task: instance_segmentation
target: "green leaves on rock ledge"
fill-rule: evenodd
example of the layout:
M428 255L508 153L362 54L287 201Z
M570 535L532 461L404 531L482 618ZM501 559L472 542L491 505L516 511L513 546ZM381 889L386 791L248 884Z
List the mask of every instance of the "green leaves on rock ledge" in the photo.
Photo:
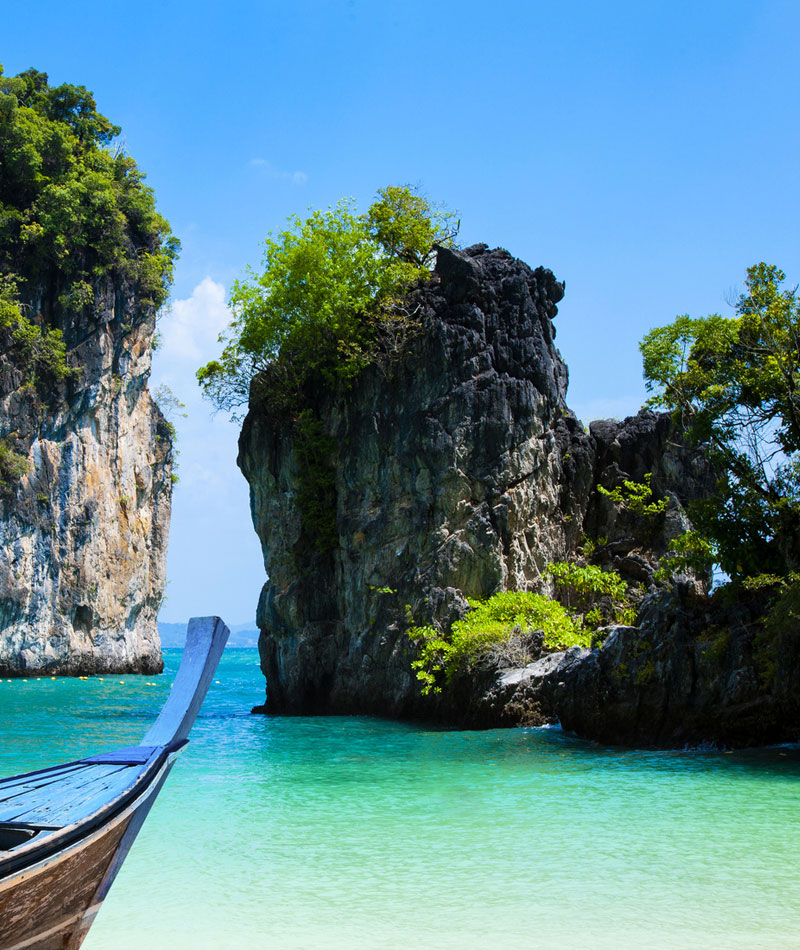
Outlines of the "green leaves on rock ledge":
M314 211L306 218L290 217L288 229L266 239L261 273L251 269L247 280L234 283L230 303L234 318L221 340L225 344L221 357L198 370L197 378L206 395L218 408L233 412L251 397L251 384L257 378L258 385L252 394L279 410L302 408L302 389L312 379L329 386L348 383L367 365L378 360L384 322L407 324L410 320L400 300L412 283L429 274L434 243L451 244L458 229L452 214L433 206L410 188L392 186L382 190L366 214L356 214L352 200L345 200L325 211Z
M0 439L0 496L7 494L12 487L25 473L27 469L27 458L14 450L14 436L7 436Z
M44 399L48 393L48 386L80 372L80 369L71 369L67 364L65 347L60 330L43 328L32 322L24 315L16 298L16 286L14 281L0 281L0 340L4 341L5 349L23 376L23 385Z
M467 672L477 665L493 665L501 668L522 667L536 659L540 653L592 644L594 632L601 624L633 622L627 598L627 586L616 572L564 562L557 562L547 565L546 574L552 577L559 592L559 598L551 598L538 593L513 591L500 592L485 600L469 599L470 608L464 618L453 623L449 633L431 625L410 627L408 637L419 645L419 656L411 663L424 693L438 692L460 672Z

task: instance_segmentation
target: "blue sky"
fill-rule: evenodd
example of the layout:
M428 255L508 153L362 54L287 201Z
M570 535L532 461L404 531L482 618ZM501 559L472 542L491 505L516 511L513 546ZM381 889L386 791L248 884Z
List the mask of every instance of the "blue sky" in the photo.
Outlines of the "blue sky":
M237 427L211 414L195 392L194 368L216 354L215 337L226 321L225 302L232 281L260 259L260 243L268 231L282 228L287 215L353 195L364 208L381 185L410 182L461 212L463 241L503 246L532 265L549 265L568 288L557 319L558 343L571 371L569 403L583 419L634 412L645 398L637 344L643 333L681 313L726 312L748 265L763 260L780 265L794 282L800 281L798 176L800 73L796 66L800 8L797 2L534 2L303 0L292 2L145 0L133 4L39 0L34 21L21 3L4 8L0 60L9 74L34 65L58 82L82 83L94 91L100 109L123 128L127 149L147 174L161 208L183 243L171 310L160 322L164 343L154 362L153 382L167 382L187 404L189 418L179 420L182 480L175 494L164 621L217 612L233 624L252 618L264 575L259 546L249 520L246 484L235 466Z

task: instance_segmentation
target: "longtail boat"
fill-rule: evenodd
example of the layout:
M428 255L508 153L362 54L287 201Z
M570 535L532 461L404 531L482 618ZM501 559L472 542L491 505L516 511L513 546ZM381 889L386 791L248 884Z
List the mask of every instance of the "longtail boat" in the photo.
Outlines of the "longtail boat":
M189 742L187 738L212 679L230 631L217 616L190 620L181 664L165 706L138 746L117 749L65 764L0 780L0 950L75 950L81 946L96 915L179 752Z

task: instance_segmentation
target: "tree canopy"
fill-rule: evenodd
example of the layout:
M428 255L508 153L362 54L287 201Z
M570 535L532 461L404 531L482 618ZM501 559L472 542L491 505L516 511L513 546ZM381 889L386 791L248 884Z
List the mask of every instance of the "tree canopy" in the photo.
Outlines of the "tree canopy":
M761 262L747 270L746 291L738 299L734 316L678 317L671 325L650 331L641 343L647 388L655 393L650 403L670 409L695 443L707 446L718 477L714 496L694 506L692 516L700 533L713 543L721 567L733 577L796 570L800 565L800 307L796 288L781 289L786 275L776 267Z
M164 302L172 276L172 266L179 246L166 221L156 212L152 190L144 184L144 175L123 149L109 147L120 129L98 112L92 94L81 85L49 86L47 74L30 69L14 77L5 77L0 66L0 276L14 282L21 300L36 299L40 317L51 319L56 308L79 309L92 303L97 278L112 275L129 281L140 302L155 309Z
M295 399L308 378L319 378L331 385L348 382L373 360L381 325L388 319L404 320L398 301L413 282L429 274L435 243L452 244L459 227L452 213L435 206L407 186L391 186L379 191L377 198L365 214L357 214L352 200L344 200L331 209L313 212L306 218L290 217L288 228L265 240L261 272L248 269L248 279L234 283L230 301L234 319L220 341L225 344L221 357L197 371L204 393L220 408L231 411L248 402L251 379L263 372L270 382L268 393L276 401Z

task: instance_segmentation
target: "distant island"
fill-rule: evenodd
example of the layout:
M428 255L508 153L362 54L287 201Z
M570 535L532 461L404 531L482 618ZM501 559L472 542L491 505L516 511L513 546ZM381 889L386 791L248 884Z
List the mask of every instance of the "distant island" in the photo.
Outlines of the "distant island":
M259 631L253 622L249 622L230 626L231 634L227 644L227 648L257 648ZM158 628L162 648L182 648L185 643L187 623L170 623L158 622Z

